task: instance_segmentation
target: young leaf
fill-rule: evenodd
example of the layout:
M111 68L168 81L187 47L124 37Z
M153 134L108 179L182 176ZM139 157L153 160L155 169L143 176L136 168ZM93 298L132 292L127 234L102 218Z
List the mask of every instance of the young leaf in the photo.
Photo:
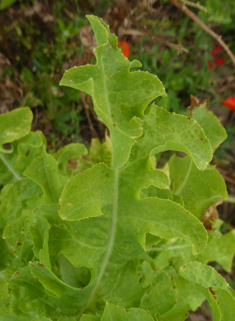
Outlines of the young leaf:
M92 139L92 140L89 152L87 156L85 157L81 157L78 161L77 165L74 171L73 170L73 174L77 174L77 173L85 170L101 162L106 164L107 166L111 167L112 157L111 145L111 141L109 137L107 135L106 138L105 142L101 144L99 140L100 139Z

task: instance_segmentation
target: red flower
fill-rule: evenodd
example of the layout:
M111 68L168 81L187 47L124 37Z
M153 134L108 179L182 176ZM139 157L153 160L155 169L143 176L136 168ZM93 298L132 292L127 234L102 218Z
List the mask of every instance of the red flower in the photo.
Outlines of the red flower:
M211 70L213 69L213 62L212 61L208 61L208 69Z
M214 63L218 65L223 65L225 60L222 56L221 58L218 58L214 60Z
M222 46L218 45L214 47L212 53L213 56L217 56L221 48L221 47Z
M223 101L223 105L224 105L229 108L235 112L235 96L230 96L230 97Z
M225 59L222 57L216 59L214 58L213 62L211 61L208 62L208 69L211 70L213 69L213 63L220 66L224 64ZM219 45L215 46L213 49L212 54L214 57L218 56L219 53L222 47Z
M127 42L125 41L121 41L121 43L120 41L118 45L120 49L121 48L122 48L122 52L124 55L124 56L128 58L129 57L130 49L130 48Z

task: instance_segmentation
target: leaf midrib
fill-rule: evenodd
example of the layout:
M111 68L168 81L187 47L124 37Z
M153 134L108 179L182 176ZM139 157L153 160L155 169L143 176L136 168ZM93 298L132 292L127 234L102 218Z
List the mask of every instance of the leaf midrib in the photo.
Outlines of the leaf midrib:
M19 176L15 171L11 165L10 165L2 154L1 152L0 154L0 158L1 158L3 162L9 170L17 180L21 180L23 178Z
M100 272L99 272L95 286L91 294L88 302L84 308L80 311L79 318L82 314L82 313L90 307L98 291L107 267L109 263L112 252L115 242L117 227L118 211L119 181L119 169L115 169L114 174L114 181L113 196L114 194L113 200L112 219L107 249L101 266Z
M179 188L175 191L173 192L177 195L180 195L181 190L182 191L186 184L190 174L192 168L192 164L193 162L191 158L190 161L190 162L187 172L183 181Z

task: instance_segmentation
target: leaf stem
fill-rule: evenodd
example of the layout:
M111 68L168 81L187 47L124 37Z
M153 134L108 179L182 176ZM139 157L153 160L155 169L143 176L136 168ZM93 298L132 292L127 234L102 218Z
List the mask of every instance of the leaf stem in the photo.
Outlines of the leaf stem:
M235 204L235 197L234 196L230 196L230 194L225 200L224 198L224 202L232 203Z
M207 13L207 8L203 7L199 2L196 3L191 1L185 0L179 0L186 5L196 8L203 11Z
M177 249L190 247L190 245L188 244L184 244L186 245L181 245L173 246L165 248L164 247L160 248L156 248L158 247L150 249L148 252L153 251L160 251L158 252L165 250L172 250Z
M3 155L4 154L0 153L0 158L1 158L3 162L9 170L15 177L17 180L21 180L23 178L19 176L15 171L12 166L8 163L6 159Z

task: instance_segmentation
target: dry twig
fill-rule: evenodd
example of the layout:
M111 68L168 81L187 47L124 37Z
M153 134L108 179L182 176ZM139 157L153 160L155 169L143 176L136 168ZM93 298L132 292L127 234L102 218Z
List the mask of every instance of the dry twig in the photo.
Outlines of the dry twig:
M199 19L197 15L196 15L182 3L178 0L170 0L171 3L178 8L187 15L194 21L198 24L210 35L215 39L217 40L217 41L226 52L227 54L231 59L235 67L235 58L233 54L222 39L222 36L220 36L217 34L212 30L203 22Z
M197 3L187 0L180 0L183 4L196 8L205 12L207 12L207 8L206 8L199 4L201 3L197 2Z
M152 33L151 31L147 29L147 27L141 24L133 17L131 17L132 21L147 34L154 40L155 40L169 47L177 50L179 54L180 51L184 51L185 53L189 53L189 51L183 47L179 43L179 45L173 43L165 39L164 38L163 36Z

